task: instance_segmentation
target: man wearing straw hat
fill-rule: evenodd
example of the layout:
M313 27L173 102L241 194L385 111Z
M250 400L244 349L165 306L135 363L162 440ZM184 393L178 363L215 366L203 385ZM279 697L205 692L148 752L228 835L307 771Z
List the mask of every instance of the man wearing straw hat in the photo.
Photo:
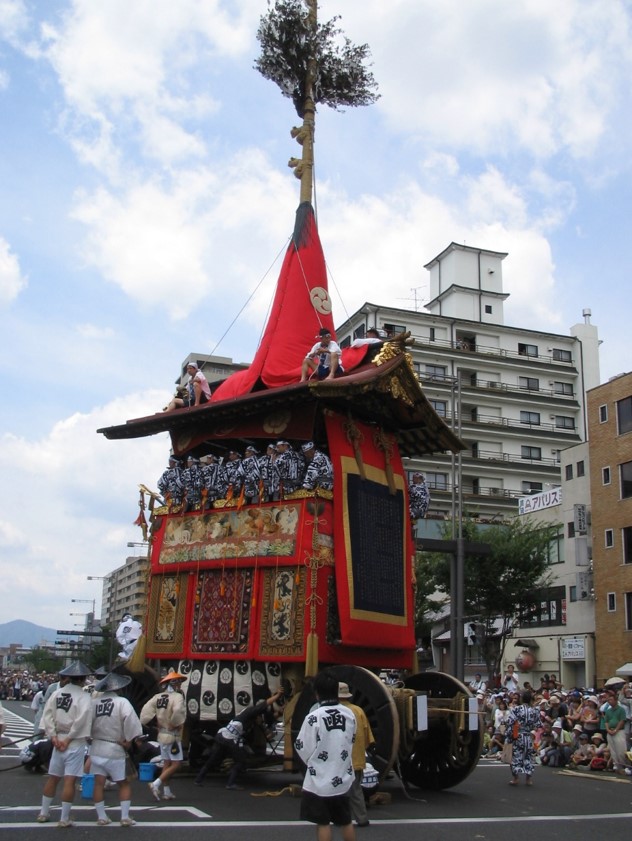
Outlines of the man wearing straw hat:
M130 702L125 697L121 697L116 693L131 682L131 677L111 672L95 684L95 690L99 697L93 698L92 740L89 752L91 759L91 770L95 777L94 792L94 803L97 814L97 826L107 826L111 821L106 814L103 794L106 780L108 776L118 785L121 811L120 825L124 827L134 826L135 822L129 815L131 803L131 787L126 778L125 768L126 750L134 739L142 735L142 725Z
M52 740L54 746L49 766L49 775L44 786L41 809L36 822L43 823L50 821L50 809L59 782L63 778L60 828L67 828L73 826L70 815L74 798L77 778L82 776L86 744L91 732L92 712L92 703L91 696L83 690L83 684L92 670L80 661L74 661L59 673L60 678L68 678L68 684L60 688L47 700L42 717L42 723L46 736Z
M157 780L149 784L151 794L157 800L169 800L176 799L169 786L170 778L174 775L183 759L182 740L183 725L186 719L186 708L184 696L179 688L186 677L172 669L160 682L164 688L143 706L140 715L141 724L146 725L156 717L158 728L158 740L164 765L162 772Z

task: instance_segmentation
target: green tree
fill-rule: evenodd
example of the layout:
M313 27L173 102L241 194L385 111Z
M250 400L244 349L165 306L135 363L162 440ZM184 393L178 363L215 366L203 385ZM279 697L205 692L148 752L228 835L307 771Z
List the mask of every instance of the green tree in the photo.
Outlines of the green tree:
M558 525L541 526L525 518L515 518L508 522L483 529L470 519L463 522L463 536L466 540L487 543L491 547L488 555L466 554L464 564L464 620L476 623L479 642L489 676L495 673L503 656L506 642L518 618L528 612L534 592L550 585L552 575L548 567L550 546L558 531ZM450 597L450 554L419 552L416 557L417 597L416 611L419 618L425 613L435 610ZM451 526L446 527L443 538L452 539Z
M284 95L292 99L299 117L305 117L305 99L310 96L315 104L322 103L336 109L346 106L359 106L374 103L378 97L376 92L377 84L365 64L370 54L368 45L354 46L336 25L337 17L325 23L318 23L316 19L316 0L307 0L307 5L301 0L276 0L266 15L262 16L257 34L261 47L261 55L255 62L256 69L266 78L276 83Z
M45 671L45 672L54 674L58 672L61 667L63 662L61 658L56 655L50 650L46 648L38 646L34 646L29 653L24 654L23 659L33 672L38 673Z

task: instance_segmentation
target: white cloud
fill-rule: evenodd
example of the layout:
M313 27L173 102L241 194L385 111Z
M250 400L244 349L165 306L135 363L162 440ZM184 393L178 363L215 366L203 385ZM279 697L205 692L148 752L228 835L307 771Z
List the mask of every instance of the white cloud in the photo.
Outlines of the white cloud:
M0 440L0 465L3 475L11 475L12 494L3 501L3 519L0 523L0 578L11 583L13 616L5 617L30 619L40 624L61 626L71 598L93 597L92 586L86 580L86 575L103 575L122 563L127 554L126 541L141 540L141 532L132 524L138 513L138 484L142 482L153 488L166 463L170 442L165 434L135 441L109 441L96 433L96 428L125 422L127 418L148 415L165 402L166 392L150 391L117 399L86 414L75 414L55 424L45 436L35 441L5 433ZM67 596L67 606L55 595L61 592Z
M353 40L369 42L382 97L378 104L394 130L418 133L426 142L481 155L504 154L519 147L538 158L547 158L563 150L577 159L593 153L609 128L609 122L621 106L620 95L632 63L632 36L625 2L613 0L606 15L601 0L531 0L521 3L500 3L495 0L464 3L459 0L445 0L439 4L428 0L375 0L344 9L342 25ZM334 15L336 4L324 2L324 16Z
M137 184L119 195L102 188L89 195L80 196L73 214L87 228L87 241L83 250L86 263L96 267L108 279L143 306L162 307L175 319L186 318L206 296L244 289L244 298L257 281L261 265L261 254L273 253L269 243L283 242L289 227L287 210L295 196L293 180L272 170L264 157L255 149L246 151L234 161L228 161L218 174L204 167L176 172L168 186L153 180Z
M17 42L18 38L25 28L28 22L28 15L25 3L21 0L0 0L0 37L6 40L13 45Z
M76 149L87 160L111 173L112 159L117 155L112 147L120 144L123 138L141 140L146 154L166 164L185 156L198 156L205 150L202 140L172 118L199 118L219 107L210 92L199 94L197 73L206 73L207 85L212 82L211 58L241 55L249 45L255 18L255 9L226 11L220 0L208 0L203 5L195 0L152 0L137 0L133 3L117 0L95 5L91 0L75 0L59 25L46 24L43 32L47 56L58 75L68 107L63 125Z
M27 279L22 273L20 267L18 258L11 250L7 241L0 236L0 304L12 302L27 285Z
M85 323L76 325L76 331L82 338L90 340L100 340L113 338L115 334L114 330L109 327L100 327L96 325L88 323Z

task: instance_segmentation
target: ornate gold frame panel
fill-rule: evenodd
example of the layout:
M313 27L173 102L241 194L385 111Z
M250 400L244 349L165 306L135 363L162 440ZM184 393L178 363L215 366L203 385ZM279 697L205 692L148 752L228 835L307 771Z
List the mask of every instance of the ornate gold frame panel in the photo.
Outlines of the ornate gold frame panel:
M392 496L389 490L393 484L396 491L401 492L401 503L404 507L406 499L404 477L398 473L392 473L388 477L386 470L364 463L364 479L355 458L341 455L340 462L342 469L342 491L341 510L344 539L347 584L349 599L349 615L351 619L404 627L408 625L409 600L407 590L409 583L407 576L407 549L406 530L408 523L405 509L401 513L402 528L401 534L381 528L379 509L370 509L371 502L362 513L364 528L369 534L366 558L354 558L352 545L353 531L349 506L351 476L354 482L371 482L379 485L383 496L383 504L388 504ZM360 574L359 563L368 577L379 571L375 582L375 592L388 595L389 589L400 603L401 613L390 613L386 611L364 609L357 606L359 598L354 581L354 573ZM396 540L401 541L401 552L395 554L393 547ZM376 566L376 561L381 551L385 566ZM395 568L396 556L401 556L401 568ZM374 562L369 563L369 554ZM390 569L385 565L390 561Z

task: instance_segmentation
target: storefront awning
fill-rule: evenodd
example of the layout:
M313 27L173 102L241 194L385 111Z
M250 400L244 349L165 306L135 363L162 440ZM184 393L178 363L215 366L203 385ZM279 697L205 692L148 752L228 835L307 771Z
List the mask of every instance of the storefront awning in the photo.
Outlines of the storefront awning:
M516 648L520 646L524 648L535 649L539 648L538 642L534 639L524 639L520 638L522 639L517 639L514 644Z
M616 675L627 676L632 676L632 662L626 663L616 670Z

